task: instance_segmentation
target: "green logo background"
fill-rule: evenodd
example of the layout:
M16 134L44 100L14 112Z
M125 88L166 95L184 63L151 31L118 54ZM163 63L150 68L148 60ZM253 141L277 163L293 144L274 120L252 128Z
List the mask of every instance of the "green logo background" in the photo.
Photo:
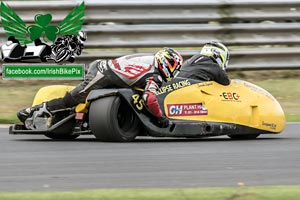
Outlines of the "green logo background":
M28 26L25 23L17 14L15 11L2 1L1 2L1 21L5 30L7 37L14 36L21 44L25 44L32 43L35 39L41 38L46 43L50 41L54 42L56 38L60 35L77 35L82 28L84 21L83 19L85 15L84 11L85 9L85 3L83 2L77 6L61 21L59 25L52 25L52 15L48 13L44 14L36 14L34 18L35 24Z

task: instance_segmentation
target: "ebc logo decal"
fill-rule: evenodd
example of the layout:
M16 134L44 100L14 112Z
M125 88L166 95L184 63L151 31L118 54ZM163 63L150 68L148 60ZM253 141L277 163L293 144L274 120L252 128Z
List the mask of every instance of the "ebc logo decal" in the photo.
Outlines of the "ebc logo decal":
M237 93L233 92L223 92L223 94L222 92L220 96L222 99L222 101L228 101L241 102L240 97L241 96Z
M168 114L168 116L190 116L203 115L207 115L208 113L208 111L202 103L188 103L184 104L167 104Z

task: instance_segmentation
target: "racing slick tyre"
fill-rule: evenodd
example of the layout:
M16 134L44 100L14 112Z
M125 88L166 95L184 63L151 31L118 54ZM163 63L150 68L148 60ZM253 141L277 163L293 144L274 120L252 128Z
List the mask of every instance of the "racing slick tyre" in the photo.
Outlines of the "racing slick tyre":
M261 134L248 134L246 135L228 135L228 137L232 138L230 139L239 140L248 140L255 139Z
M112 142L129 142L134 140L140 130L140 124L139 120L131 108L126 101L122 101L122 99L118 96L111 96L95 100L91 104L89 112L89 118L90 126L91 130L95 137L101 141Z

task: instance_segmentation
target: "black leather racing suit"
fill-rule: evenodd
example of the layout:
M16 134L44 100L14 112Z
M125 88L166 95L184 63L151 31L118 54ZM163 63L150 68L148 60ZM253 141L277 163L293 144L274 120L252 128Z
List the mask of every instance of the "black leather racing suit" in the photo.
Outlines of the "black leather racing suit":
M180 77L196 79L196 80L209 81L215 81L223 85L228 85L230 84L230 80L227 75L225 71L221 69L217 63L212 59L210 57L199 54L197 54L188 59L184 64L181 72L179 75Z
M113 60L97 60L91 63L84 81L79 84L71 91L64 96L66 97L50 100L52 101L47 102L47 107L50 112L56 110L75 106L80 103L84 103L86 98L90 91L94 89L107 88L140 88L144 89L143 99L145 104L148 109L155 117L160 118L163 114L161 110L156 97L156 93L162 85L162 79L157 68L155 66L154 54L135 54L133 55L124 56Z

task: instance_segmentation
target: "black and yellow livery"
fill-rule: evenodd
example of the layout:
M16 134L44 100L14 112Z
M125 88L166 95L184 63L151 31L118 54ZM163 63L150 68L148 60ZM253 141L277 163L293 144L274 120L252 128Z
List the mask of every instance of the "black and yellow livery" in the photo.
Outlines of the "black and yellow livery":
M169 137L206 137L222 135L227 135L232 138L237 139L252 139L261 134L276 134L282 132L285 126L285 118L283 110L277 100L269 93L263 89L255 85L245 81L239 80L232 80L229 86L224 86L212 81L208 82L201 82L190 79L177 78L167 84L163 85L157 95L158 101L165 115L171 120L171 124L166 128L159 128L155 123L155 121L144 106L143 101L138 90L126 89L101 89L91 91L86 100L86 104L80 104L76 108L59 111L53 114L51 118L47 118L42 126L38 126L33 130L26 129L24 125L13 125L10 129L10 134L43 134L50 138L59 139L73 139L83 134L94 134L97 139L104 141L126 142L134 140L138 136ZM32 105L39 104L43 102L54 98L61 97L68 91L72 89L72 86L49 86L40 89L36 95ZM39 123L44 122L37 117Z

